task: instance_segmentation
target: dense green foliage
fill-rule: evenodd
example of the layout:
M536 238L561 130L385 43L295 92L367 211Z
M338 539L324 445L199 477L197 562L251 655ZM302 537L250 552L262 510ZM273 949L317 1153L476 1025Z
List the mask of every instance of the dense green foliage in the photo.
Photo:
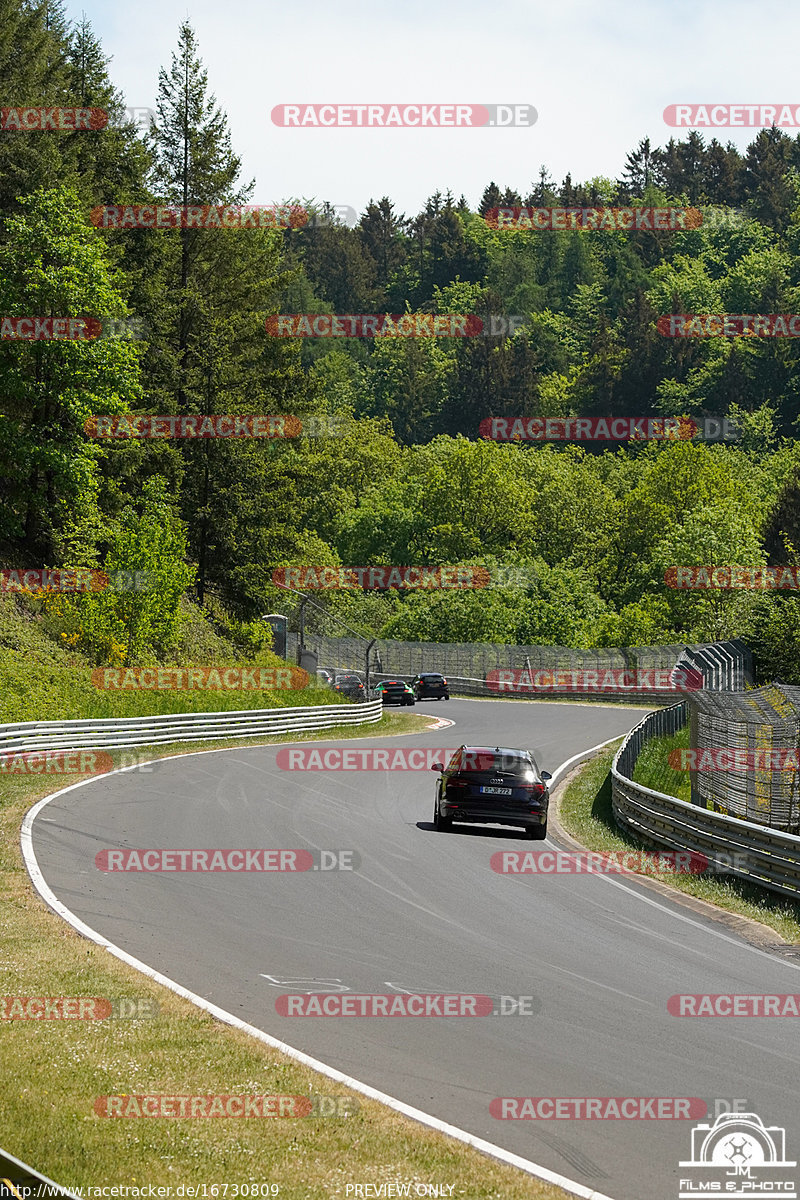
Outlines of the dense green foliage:
M305 202L315 219L293 229L99 229L89 217L98 204L242 204L252 199L225 115L212 93L191 26L181 26L171 66L160 73L156 117L147 133L128 120L88 22L71 27L57 2L0 0L0 72L6 104L104 107L114 119L107 130L38 134L0 133L0 314L142 319L146 337L51 342L0 340L0 563L11 566L75 565L148 570L155 586L145 595L85 596L49 605L64 639L97 663L167 658L179 639L179 597L189 587L201 606L225 605L252 643L261 612L296 610L296 598L272 586L272 571L281 565L480 564L489 568L497 585L481 591L370 594L326 591L307 612L308 625L342 632L321 609L370 636L598 646L743 636L753 642L763 674L799 682L800 608L793 595L745 592L678 592L665 586L664 571L674 564L795 564L800 543L800 458L796 445L800 383L795 342L787 339L664 338L656 329L657 316L673 312L800 312L800 142L775 129L760 132L744 154L694 133L661 149L644 140L628 157L620 178L554 184L544 168L526 193L490 183L475 208L438 191L409 219L386 197L368 204L355 229L343 225L325 203ZM729 416L738 422L742 438L729 444L632 443L619 447L496 444L479 437L480 421L491 416ZM85 435L89 415L124 413L277 413L337 418L341 435L277 440L101 441ZM401 313L407 310L518 319L513 337L290 339L266 335L265 318L274 313ZM613 205L699 205L707 218L698 229L649 232L500 230L483 218L497 205Z

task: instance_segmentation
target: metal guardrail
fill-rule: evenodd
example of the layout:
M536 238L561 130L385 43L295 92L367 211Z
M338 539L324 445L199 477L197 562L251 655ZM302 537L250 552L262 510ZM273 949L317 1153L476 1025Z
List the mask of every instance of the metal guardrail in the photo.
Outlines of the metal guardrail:
M674 849L695 851L704 855L718 870L800 901L800 837L740 819L729 817L652 790L634 782L631 776L644 743L652 736L675 734L688 721L688 707L685 702L650 714L626 737L612 764L612 805L615 819L620 826L644 840Z
M113 748L183 741L199 741L240 737L246 738L281 733L374 723L381 719L382 701L376 700L360 704L340 704L292 708L208 713L170 714L141 717L32 722L0 725L0 753L63 749L68 750L103 747Z

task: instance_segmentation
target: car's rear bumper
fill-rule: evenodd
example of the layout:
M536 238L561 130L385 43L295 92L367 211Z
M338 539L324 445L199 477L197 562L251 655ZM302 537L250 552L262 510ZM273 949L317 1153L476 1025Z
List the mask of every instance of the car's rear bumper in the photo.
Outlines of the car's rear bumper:
M501 809L486 807L474 807L445 801L441 806L443 815L454 820L468 823L522 825L538 825L545 824L547 820L547 807L535 810L521 806L505 806Z

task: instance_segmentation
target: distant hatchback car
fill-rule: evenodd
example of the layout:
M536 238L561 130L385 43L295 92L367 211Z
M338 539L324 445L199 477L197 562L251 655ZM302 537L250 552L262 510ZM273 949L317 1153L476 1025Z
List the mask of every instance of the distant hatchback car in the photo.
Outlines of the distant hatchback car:
M359 675L354 672L336 673L334 680L333 686L335 690L348 698L352 700L365 700L365 690L364 685Z
M552 777L547 771L540 771L532 754L523 749L461 745L446 766L439 761L431 768L441 774L436 784L433 823L438 830L451 830L454 821L487 824L523 826L530 838L541 839L546 837L549 794L547 782Z
M450 696L447 680L441 673L426 672L415 676L411 683L415 696L417 700L432 698L449 700Z
M331 669L318 667L316 673L318 680L322 683L328 686L333 686L335 681L335 672Z
M397 704L403 706L414 706L415 698L412 688L403 681L394 679L381 681L373 689L376 699L380 697L384 705Z

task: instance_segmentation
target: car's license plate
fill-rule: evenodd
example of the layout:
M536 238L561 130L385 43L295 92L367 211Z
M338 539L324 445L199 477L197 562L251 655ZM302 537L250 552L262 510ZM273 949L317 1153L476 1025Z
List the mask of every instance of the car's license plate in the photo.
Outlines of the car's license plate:
M482 786L480 789L481 793L500 795L511 795L513 790L514 789L488 786Z

